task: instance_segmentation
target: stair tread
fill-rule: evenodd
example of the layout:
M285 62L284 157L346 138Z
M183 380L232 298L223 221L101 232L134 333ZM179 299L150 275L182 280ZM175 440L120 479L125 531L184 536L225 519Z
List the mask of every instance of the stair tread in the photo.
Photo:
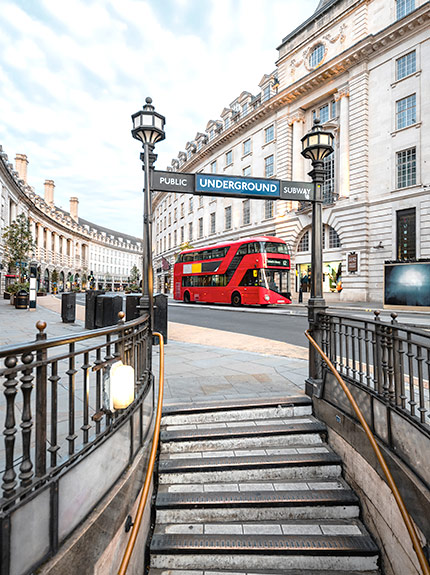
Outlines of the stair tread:
M162 442L206 439L222 439L236 437L251 437L255 436L259 437L273 435L321 433L326 431L326 427L322 422L313 421L306 423L296 423L292 420L291 422L281 422L270 425L253 425L244 423L240 426L212 427L201 427L197 429L188 429L162 430L160 434L160 438Z
M323 453L289 454L279 455L242 456L232 457L214 457L174 459L160 459L159 464L159 473L191 472L189 471L203 472L212 470L241 469L246 469L272 467L287 467L329 465L341 465L341 459L338 455L330 451Z
M203 535L195 534L155 534L152 539L151 546L151 552L169 554L188 553L201 554L215 552L219 554L260 554L271 555L280 554L297 555L328 556L341 555L345 556L360 555L376 555L380 552L369 535L338 535L334 536L324 535L217 535L207 534Z
M312 404L311 399L304 394L299 396L264 398L242 399L201 402L191 404L189 403L183 403L167 404L163 405L163 415L186 414L212 412L240 409L248 409L266 407L275 407L279 406L286 407L308 405Z
M306 574L301 570L294 569L270 570L259 570L257 569L247 570L215 569L204 570L184 569L175 569L151 568L148 575L333 575L334 571L320 570L306 570ZM380 571L350 571L352 570L343 571L336 571L334 575L380 575Z
M320 490L270 491L217 492L189 492L185 493L165 492L157 493L156 508L179 508L188 507L195 508L199 506L206 507L247 506L253 505L264 506L283 506L292 505L296 506L313 505L335 505L358 504L358 499L352 490L343 489L335 490Z

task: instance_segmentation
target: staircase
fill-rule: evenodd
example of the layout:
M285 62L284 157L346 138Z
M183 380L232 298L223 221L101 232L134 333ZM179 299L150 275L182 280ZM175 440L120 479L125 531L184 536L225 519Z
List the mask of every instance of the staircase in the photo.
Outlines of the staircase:
M299 396L278 402L257 400L250 404L243 401L201 404L186 408L171 406L163 411L158 493L156 500L156 524L151 543L151 560L150 575L245 575L326 575L331 572L340 575L378 575L379 550L359 519L359 501L342 477L341 460L324 441L326 427L313 417L310 398Z

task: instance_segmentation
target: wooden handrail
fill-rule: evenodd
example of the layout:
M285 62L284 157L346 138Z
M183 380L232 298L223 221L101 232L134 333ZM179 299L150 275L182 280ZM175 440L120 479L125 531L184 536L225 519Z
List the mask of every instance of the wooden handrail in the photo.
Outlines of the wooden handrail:
M304 333L312 345L319 353L341 386L353 408L375 453L387 480L405 524L422 570L423 575L430 575L430 566L424 554L417 532L392 475L374 436L363 415L358 405L344 381L328 357L310 334L308 330Z
M125 575L136 541L141 524L143 515L147 500L152 479L155 461L157 452L161 421L163 399L164 387L164 340L162 334L158 332L152 332L152 335L159 337L160 346L159 369L159 386L158 401L154 429L152 445L145 478L135 518L127 545L119 568L118 575Z

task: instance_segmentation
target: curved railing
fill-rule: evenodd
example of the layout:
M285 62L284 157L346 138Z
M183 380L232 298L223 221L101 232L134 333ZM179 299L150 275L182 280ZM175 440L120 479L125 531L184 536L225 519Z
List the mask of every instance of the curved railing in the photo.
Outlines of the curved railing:
M425 556L415 528L411 518L407 510L402 497L375 438L358 405L347 386L327 355L323 351L307 330L305 334L311 344L318 352L341 386L362 426L380 464L389 486L392 492L408 532L422 570L423 575L430 575L430 567Z
M152 445L147 468L144 484L141 493L135 519L132 528L119 570L117 575L125 575L128 566L131 558L138 534L141 524L152 480L159 439L162 411L164 387L164 340L162 334L158 332L153 332L153 335L159 337L160 344L159 367L159 386L158 401L154 428Z

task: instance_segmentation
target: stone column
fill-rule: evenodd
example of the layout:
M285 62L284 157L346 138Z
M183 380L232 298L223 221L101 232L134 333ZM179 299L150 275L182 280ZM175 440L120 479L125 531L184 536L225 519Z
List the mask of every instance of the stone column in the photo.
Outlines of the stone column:
M339 197L349 197L350 193L349 164L349 90L347 86L337 91L335 96L336 104L339 110L339 148L338 168L339 172L338 183Z

